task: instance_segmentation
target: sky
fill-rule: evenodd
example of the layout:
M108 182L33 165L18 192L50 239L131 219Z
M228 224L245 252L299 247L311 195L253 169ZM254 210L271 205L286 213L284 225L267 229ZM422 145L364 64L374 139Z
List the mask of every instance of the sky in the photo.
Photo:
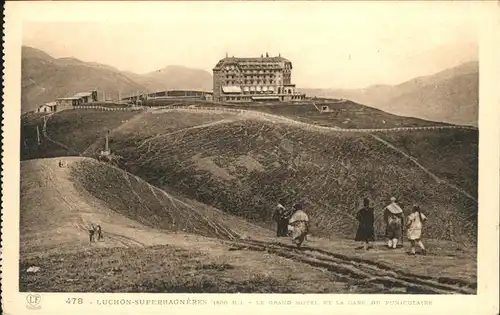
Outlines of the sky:
M268 52L270 56L280 54L293 62L292 82L303 88L361 88L376 84L397 84L419 76L431 74L478 58L478 10L474 2L463 1L434 3L426 2L415 3L407 1L399 2L252 2L200 2L142 3L126 2L102 3L98 2L54 4L23 20L23 44L41 49L54 57L74 57L83 61L92 61L110 65L122 70L145 73L172 65L180 65L212 71L213 66L227 53L231 56L244 57L259 56Z

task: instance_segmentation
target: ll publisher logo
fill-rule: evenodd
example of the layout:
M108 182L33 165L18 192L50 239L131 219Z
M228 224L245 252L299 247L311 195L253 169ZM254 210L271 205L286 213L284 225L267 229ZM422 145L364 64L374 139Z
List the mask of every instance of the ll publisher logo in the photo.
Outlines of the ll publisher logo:
M26 301L27 305L26 305L28 309L40 309L41 307L41 298L40 294L28 294L26 297Z

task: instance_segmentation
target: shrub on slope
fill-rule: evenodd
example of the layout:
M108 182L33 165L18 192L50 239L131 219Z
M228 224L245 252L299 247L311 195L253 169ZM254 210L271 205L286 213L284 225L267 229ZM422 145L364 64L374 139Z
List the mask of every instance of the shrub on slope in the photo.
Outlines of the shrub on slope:
M238 237L238 229L243 229L243 233L252 232L262 232L263 230L249 224L238 218L230 216L212 208L184 199L177 198L150 185L139 178L122 170L94 160L83 160L71 169L73 178L79 187L105 203L108 208L150 227L171 231L180 231L212 237L227 239Z
M365 196L371 197L377 210L377 231L380 236L383 232L381 219L382 209L392 194L399 198L407 213L413 202L418 202L429 216L429 223L426 229L426 237L468 241L475 241L477 204L448 188L436 183L409 160L368 135L339 133L332 132L328 134L300 129L292 126L255 121L240 121L194 130L187 130L180 135L174 134L152 139L149 147L140 145L147 139L143 134L125 133L114 135L114 147L123 158L122 167L160 187L170 187L187 196L226 211L263 224L269 223L272 210L279 197L286 197L289 204L301 200L306 201L313 220L314 233L321 236L339 235L353 237L357 223L354 217L361 199Z

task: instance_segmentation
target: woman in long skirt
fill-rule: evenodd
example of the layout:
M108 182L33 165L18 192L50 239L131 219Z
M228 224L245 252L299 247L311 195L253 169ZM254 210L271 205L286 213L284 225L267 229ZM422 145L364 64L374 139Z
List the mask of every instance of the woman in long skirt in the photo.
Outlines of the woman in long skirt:
M370 206L370 202L368 198L363 199L363 208L359 210L356 217L359 223L358 229L356 233L355 240L359 242L363 242L363 246L366 251L370 246L370 241L374 242L374 209Z
M427 220L427 218L424 214L420 212L420 207L417 205L413 205L412 213L408 216L407 225L407 236L411 243L411 248L410 255L415 255L416 253L415 245L418 244L422 251L422 255L426 255L426 250L423 243L422 244L421 238L422 226L423 222Z

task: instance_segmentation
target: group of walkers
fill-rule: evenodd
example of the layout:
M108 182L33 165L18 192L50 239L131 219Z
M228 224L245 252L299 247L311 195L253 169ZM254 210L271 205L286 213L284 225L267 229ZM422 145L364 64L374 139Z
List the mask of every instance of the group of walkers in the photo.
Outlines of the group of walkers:
M390 249L396 249L399 242L403 245L404 230L406 229L408 239L411 243L410 255L416 255L416 244L420 247L424 256L426 254L426 250L421 238L422 228L423 222L428 219L420 210L420 206L414 203L411 214L407 217L406 224L402 208L396 202L396 197L391 197L390 204L385 207L384 212L384 221L386 228L387 247ZM359 226L355 237L355 241L364 242L363 247L367 250L373 246L369 243L375 241L374 224L374 208L370 207L370 200L366 197L363 201L363 206L358 212L356 217L359 223Z
M285 202L284 199L281 199L278 204L273 214L273 220L277 222L277 237L286 237L290 236L295 244L300 247L307 238L307 234L309 233L309 219L308 215L304 212L302 203L298 203L293 206L293 209L289 210L284 206Z
M92 223L91 223L88 229L90 243L95 242L96 242L96 237L98 242L99 241L103 238L102 234L102 230L100 225L99 224L95 225Z
M403 239L405 227L408 239L411 243L410 255L416 255L416 245L420 246L423 256L427 252L421 238L423 221L424 223L428 218L420 211L420 207L416 204L413 205L412 211L405 221L403 210L397 203L395 197L391 197L390 202L384 209L384 221L386 229L385 234L387 241L387 247L390 249L396 249L399 244L403 245ZM273 214L273 219L277 224L277 237L291 237L293 242L299 247L307 238L309 231L309 216L304 212L302 203L298 203L294 205L293 209L289 210L284 206L285 202L282 198L278 204ZM374 246L370 243L375 241L374 223L375 219L374 208L370 206L370 200L366 197L363 201L363 206L358 212L356 218L359 223L359 226L355 237L355 241L363 242L363 247L366 251Z

